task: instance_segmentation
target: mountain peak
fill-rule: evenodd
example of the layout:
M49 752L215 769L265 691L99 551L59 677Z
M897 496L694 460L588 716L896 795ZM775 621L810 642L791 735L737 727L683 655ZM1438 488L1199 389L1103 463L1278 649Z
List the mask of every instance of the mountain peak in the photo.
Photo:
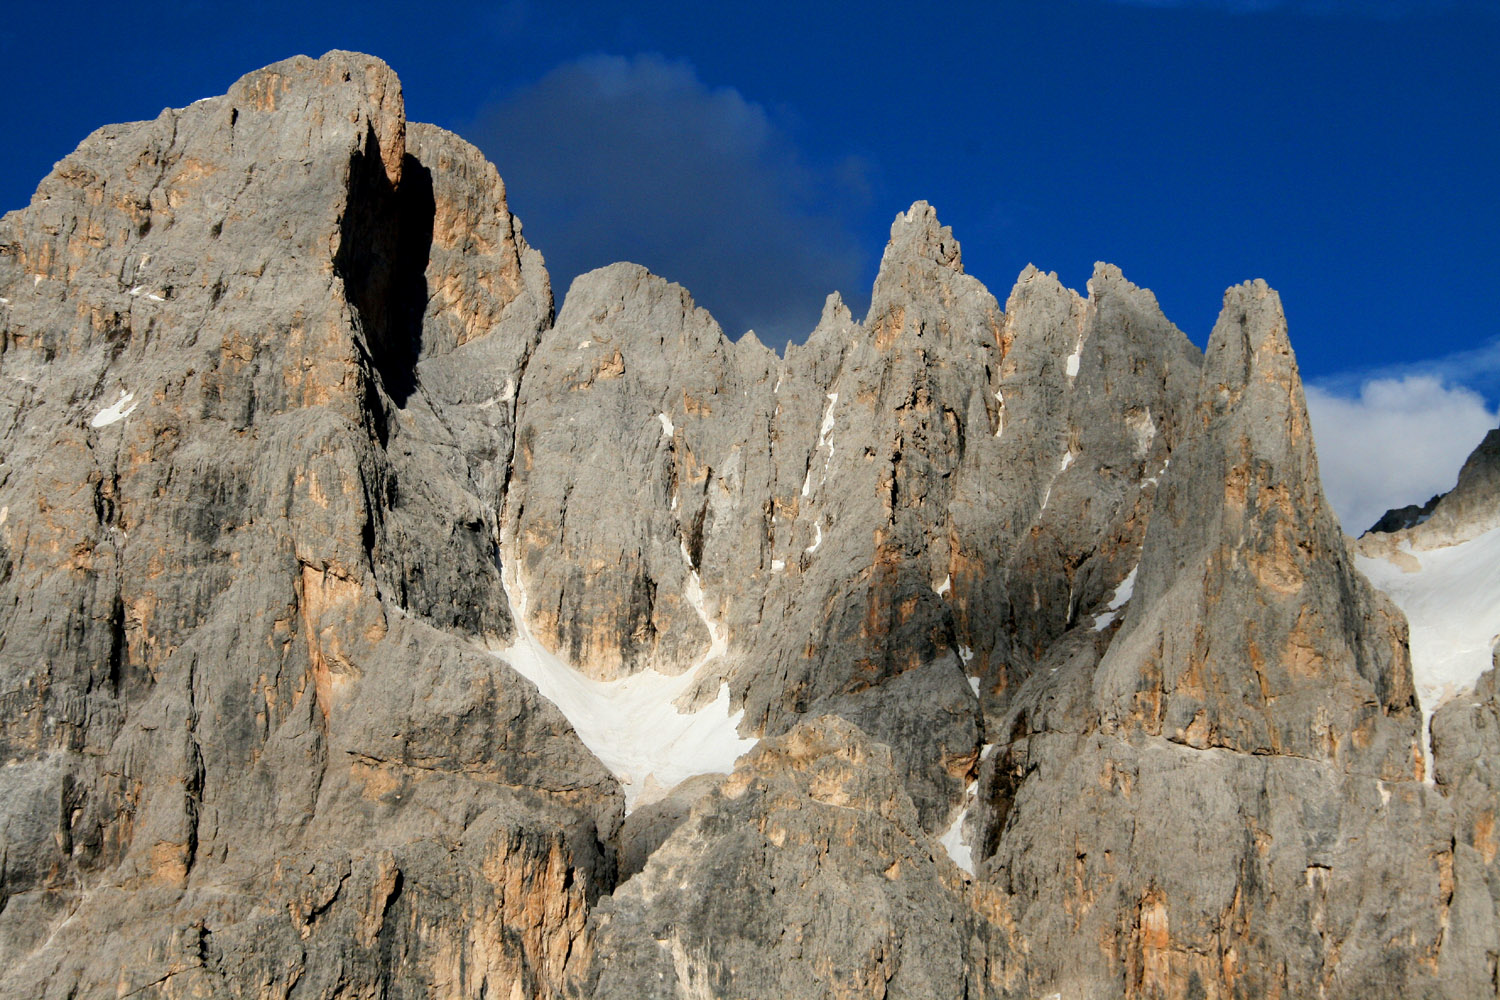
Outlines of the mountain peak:
M960 244L954 237L951 228L941 225L935 209L926 201L918 200L905 212L897 214L891 226L890 238L882 258L882 273L891 263L910 265L932 263L959 273L963 273Z
M839 292L834 291L826 297L818 325L820 327L840 324L848 324L853 322L852 313L844 302Z

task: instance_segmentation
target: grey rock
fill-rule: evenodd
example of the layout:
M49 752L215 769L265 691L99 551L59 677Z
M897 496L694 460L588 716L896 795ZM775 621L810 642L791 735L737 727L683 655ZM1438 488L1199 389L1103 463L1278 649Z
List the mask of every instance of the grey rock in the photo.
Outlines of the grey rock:
M1423 778L1404 620L1359 574L1321 494L1299 377L1276 294L1259 282L1231 289L1204 357L1118 269L1097 264L1085 297L1029 266L1002 306L964 267L958 242L925 202L896 217L864 319L831 294L816 330L782 359L749 335L733 343L683 289L628 263L580 276L555 317L549 280L490 163L456 135L406 121L398 81L378 59L333 52L250 73L222 97L95 133L46 178L29 208L0 218L0 924L0 996L936 996L1261 997L1493 996L1500 930L1495 819L1500 736L1494 674L1432 719L1436 784ZM727 690L743 735L762 738L730 775L699 775L624 816L621 789L563 715L505 661L522 612L530 633L595 680L695 672L679 707L691 711ZM1381 543L1445 544L1495 525L1498 431L1431 514ZM974 872L948 856L955 825Z
M1423 504L1412 504L1402 507L1389 509L1369 528L1367 533L1392 533L1424 523L1429 517L1444 495L1440 494L1433 496Z
M1414 734L1418 716L1400 612L1358 574L1322 494L1300 382L1277 295L1259 282L1231 288L1209 344L1198 399L1198 428L1164 477L1152 516L1130 613L1100 667L1096 685L1108 725L1140 729L1197 748L1222 747L1244 753L1293 755L1368 771L1387 780L1403 780L1421 772Z
M1396 534L1395 542L1406 541L1420 549L1434 548L1465 541L1500 525L1500 429L1491 430L1465 461L1453 490L1430 498L1425 504L1389 510L1366 534Z
M406 129L398 81L378 59L336 52L278 64L241 79L226 96L92 135L44 181L30 207L2 220L0 378L4 572L0 574L0 744L5 756L0 934L7 956L3 996L264 994L421 991L459 964L470 989L539 997L559 990L589 902L612 884L619 789L548 702L474 643L511 634L498 557L499 494L509 462L511 414L501 397L551 315L545 273L506 210L497 176L470 147L433 129Z
M896 997L964 996L970 965L968 923L957 870L944 855L934 853L885 747L835 716L806 721L757 747L718 788L703 797L647 864L595 912L597 974L581 995L599 998L700 996L781 997L889 996Z
M654 853L688 816L694 803L720 785L727 776L717 773L697 775L684 781L656 800L636 807L624 820L619 835L618 878L622 883L640 872Z
M1430 517L1396 536L1395 542L1408 541L1416 548L1429 549L1466 541L1500 525L1500 429L1491 430L1466 460L1454 489L1436 499Z
M719 504L715 480L733 474L752 400L734 348L708 314L695 306L685 291L635 265L618 264L576 278L561 312L529 361L520 388L516 463L506 500L508 530L512 532L534 633L586 672L605 680L651 667L673 675L684 671L709 650L710 631L686 596L689 577L702 564L707 520ZM723 589L703 580L707 613L717 619Z
M1116 629L1080 628L1051 647L1044 665L1018 692L1004 723L1002 741L981 771L978 840L981 878L1001 891L1027 954L999 960L1030 993L1093 996L1335 996L1486 995L1472 967L1455 976L1447 956L1455 859L1448 802L1420 781L1419 726L1400 614L1356 572L1320 492L1299 380L1275 293L1256 282L1231 289L1208 347L1192 428L1176 450L1155 497L1134 592Z

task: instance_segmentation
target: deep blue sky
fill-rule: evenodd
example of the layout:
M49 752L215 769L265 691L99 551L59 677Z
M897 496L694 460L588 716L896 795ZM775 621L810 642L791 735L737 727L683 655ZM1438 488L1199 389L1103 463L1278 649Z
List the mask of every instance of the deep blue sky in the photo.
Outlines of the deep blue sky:
M1372 373L1406 377L1421 370L1500 399L1500 350L1495 308L1500 257L1500 0L1061 0L950 5L928 14L908 4L872 5L532 2L483 4L338 4L309 13L295 3L96 6L13 5L0 25L0 98L8 149L0 164L0 209L22 207L42 174L93 128L222 92L241 73L292 54L350 47L382 56L403 78L410 118L442 124L477 142L498 165L530 238L548 257L559 298L576 271L627 257L683 283L736 335L754 324L770 342L807 334L829 289L863 305L893 216L919 197L932 202L963 244L965 265L1003 300L1019 270L1032 261L1080 289L1098 258L1155 291L1169 316L1202 344L1228 284L1263 276L1282 292L1304 375L1348 396Z

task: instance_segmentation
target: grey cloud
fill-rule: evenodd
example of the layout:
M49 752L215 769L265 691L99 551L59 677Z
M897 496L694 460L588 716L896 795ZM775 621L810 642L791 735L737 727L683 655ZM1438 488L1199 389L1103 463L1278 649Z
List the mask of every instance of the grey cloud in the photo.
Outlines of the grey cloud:
M1356 535L1369 527L1386 509L1424 502L1431 496L1452 489L1464 459L1500 419L1479 394L1431 375L1411 375L1367 380L1352 394L1320 384L1308 384L1306 394L1325 494L1349 533Z
M595 56L566 63L494 105L478 124L477 143L501 170L513 209L524 222L528 239L543 252L559 292L578 273L622 259L636 262L685 286L733 337L752 327L768 345L804 338L816 323L825 295L835 289L858 301L863 264L874 252L857 246L850 221L869 198L865 169L856 158L829 164L810 163L770 113L732 88L706 86L688 64L646 55L633 57Z

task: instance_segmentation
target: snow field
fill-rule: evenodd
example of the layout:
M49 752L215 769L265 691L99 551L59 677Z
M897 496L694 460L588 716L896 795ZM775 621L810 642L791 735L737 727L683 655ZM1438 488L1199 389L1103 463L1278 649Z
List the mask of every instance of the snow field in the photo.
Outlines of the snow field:
M685 673L673 677L650 669L615 681L599 681L586 676L546 648L531 632L526 621L527 596L515 569L507 567L503 575L506 592L516 613L516 640L496 654L536 685L539 691L565 715L585 745L617 778L625 795L627 814L638 805L655 799L688 778L703 773L730 773L736 760L757 744L758 738L741 738L736 731L744 710L731 714L728 685L721 684L715 700L690 713L681 712L673 703L694 685L704 668L727 652L727 639L721 627L707 615L697 572L692 571L684 594L710 633L710 649Z
M1432 550L1413 550L1406 541L1399 547L1421 567L1412 573L1383 558L1356 556L1356 566L1406 614L1410 628L1410 648L1414 681L1423 714L1423 747L1429 782L1431 778L1430 720L1433 712L1444 703L1472 690L1479 677L1490 668L1500 625L1500 527L1461 543Z
M963 840L963 824L976 801L978 782L976 778L966 789L958 812L952 824L938 839L950 857L957 865L971 876L975 874L971 845ZM995 744L985 744L981 751L981 760L987 759L995 749Z
M1132 597L1137 575L1138 567L1132 569L1126 577L1116 589L1112 598L1105 611L1095 617L1093 631L1101 631L1110 625L1118 616L1118 612Z

